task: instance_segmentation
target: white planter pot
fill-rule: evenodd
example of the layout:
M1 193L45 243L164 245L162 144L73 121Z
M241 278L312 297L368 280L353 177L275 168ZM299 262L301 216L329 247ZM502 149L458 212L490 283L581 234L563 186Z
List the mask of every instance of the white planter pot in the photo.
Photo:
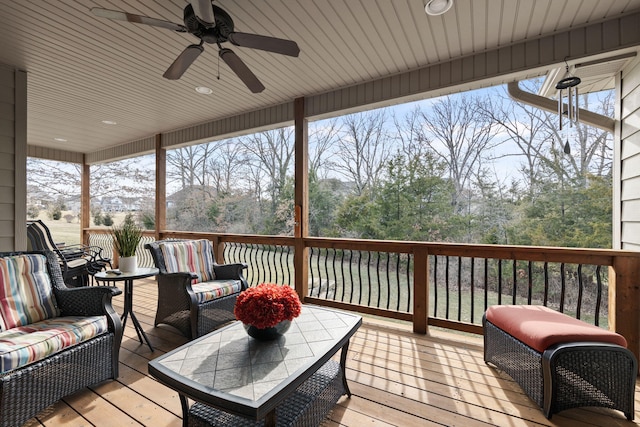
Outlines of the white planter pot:
M119 270L123 272L133 272L137 270L137 256L133 256L129 257L123 257L119 258Z

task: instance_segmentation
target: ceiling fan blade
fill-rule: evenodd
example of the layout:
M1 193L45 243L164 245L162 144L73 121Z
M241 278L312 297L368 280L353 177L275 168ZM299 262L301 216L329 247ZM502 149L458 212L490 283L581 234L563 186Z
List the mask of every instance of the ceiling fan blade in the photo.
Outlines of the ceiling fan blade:
M163 75L163 77L172 80L180 79L184 73L203 51L205 49L200 45L190 45L179 55Z
M296 42L289 40L254 34L238 32L233 32L229 34L229 41L235 45L243 47L253 48L295 57L299 55L300 50Z
M239 57L230 49L223 48L219 50L219 55L223 60L245 84L250 89L252 93L261 93L265 88L263 85L253 73Z
M187 28L185 26L171 22L145 16L141 15L132 14L120 11L98 8L90 8L91 12L95 15L99 17L115 20L125 21L159 27L179 32L187 32Z
M195 14L199 19L202 22L206 24L210 27L215 26L215 17L211 0L189 0L189 2L193 8Z

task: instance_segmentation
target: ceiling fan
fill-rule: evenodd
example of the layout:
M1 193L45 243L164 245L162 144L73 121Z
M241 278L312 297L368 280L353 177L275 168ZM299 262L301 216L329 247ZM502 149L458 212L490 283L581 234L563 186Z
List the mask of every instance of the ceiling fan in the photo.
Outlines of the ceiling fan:
M173 80L178 80L204 50L203 43L217 44L219 56L253 93L260 93L266 88L255 75L240 58L231 49L222 47L222 43L229 42L236 46L245 47L296 57L299 55L300 50L296 42L289 40L254 34L234 31L234 22L228 13L219 7L213 4L213 0L190 0L184 9L184 25L145 16L101 8L92 8L90 12L99 17L153 26L184 33L190 33L200 39L200 44L190 44L175 60L164 73L163 77Z

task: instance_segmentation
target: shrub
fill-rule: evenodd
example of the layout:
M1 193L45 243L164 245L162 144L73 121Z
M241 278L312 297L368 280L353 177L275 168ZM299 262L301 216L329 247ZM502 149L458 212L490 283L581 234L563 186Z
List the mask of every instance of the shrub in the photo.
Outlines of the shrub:
M51 209L50 214L51 219L56 220L60 220L62 216L62 212L60 206L56 205Z
M113 219L113 217L108 213L107 213L102 217L102 221L103 225L108 226L112 226L114 222Z
M27 217L30 219L35 219L39 217L40 212L39 208L34 205L29 205L27 208Z
M68 223L72 223L72 222L75 218L75 216L71 214L67 214L63 217L67 222Z
M94 224L97 225L102 225L103 223L103 217L101 212L99 211L97 211L93 216Z
M145 212L141 212L139 215L139 219L140 221L143 225L145 229L150 230L154 230L155 228L155 217L154 213L146 211Z

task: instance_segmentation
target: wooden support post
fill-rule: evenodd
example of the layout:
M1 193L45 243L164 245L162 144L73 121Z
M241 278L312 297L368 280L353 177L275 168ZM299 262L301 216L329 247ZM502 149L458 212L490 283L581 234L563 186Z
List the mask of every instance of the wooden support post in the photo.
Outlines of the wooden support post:
M413 276L414 282L413 324L413 330L415 333L426 334L428 329L428 318L429 296L428 280L429 276L428 271L428 249L423 247L417 247L414 252L414 272Z
M80 223L81 242L86 245L90 245L90 237L88 231L90 224L91 217L90 204L90 165L86 164L83 156L81 183L81 200Z
M294 102L295 146L295 173L294 208L295 221L294 234L294 256L295 288L301 300L304 301L304 297L308 294L308 266L309 252L304 240L308 235L308 125L304 109L304 98L296 98Z
M629 349L640 361L640 258L636 256L615 256L613 265L610 269L609 280L609 328L625 337Z
M166 229L166 150L162 146L162 134L157 134L155 138L156 178L155 211L155 240L161 240L162 238L161 231Z

